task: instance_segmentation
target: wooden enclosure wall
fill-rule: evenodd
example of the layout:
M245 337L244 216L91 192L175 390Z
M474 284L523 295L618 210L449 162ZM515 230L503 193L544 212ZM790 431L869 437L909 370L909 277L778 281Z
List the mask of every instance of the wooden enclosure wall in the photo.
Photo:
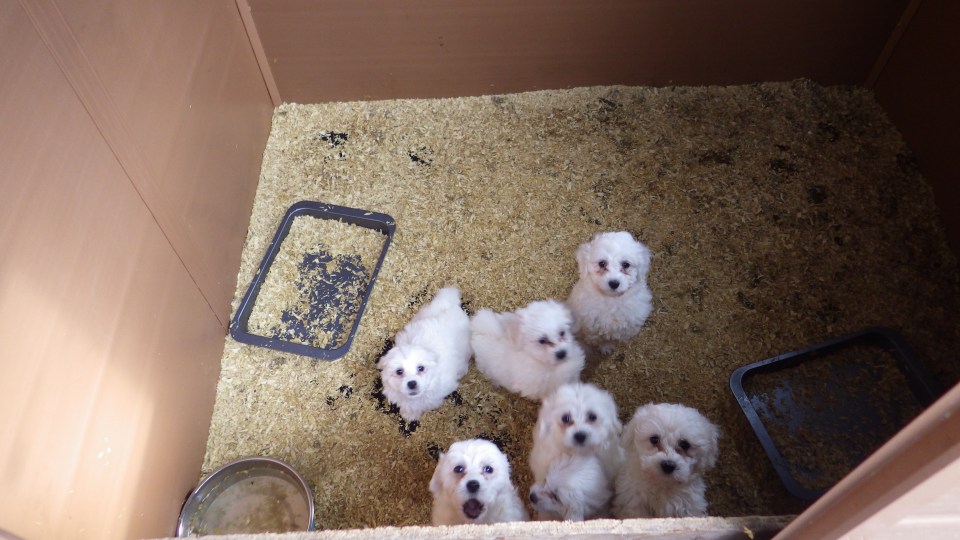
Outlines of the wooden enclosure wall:
M960 3L953 0L924 0L916 2L915 13L906 24L902 35L878 74L874 88L878 99L914 150L921 170L931 182L955 253L960 253L960 176L956 158L960 151L960 76Z
M877 94L918 155L921 170L934 183L954 250L960 250L960 213L952 211L960 197L951 161L958 147L959 106L951 97L959 88L957 2L941 0L522 0L415 0L396 2L388 0L237 0L250 14L246 23L259 35L261 66L272 86L274 101L306 103L380 99L456 97L597 85L688 85L735 84L808 78L823 84L863 84L878 73ZM876 70L905 11L922 4L915 24L933 32L909 32L881 73Z
M956 248L960 243L959 190L950 160L957 151L958 38L958 5L950 0L549 0L472 2L464 0L357 0L173 0L158 2L39 0L1 0L0 5L0 392L0 529L28 538L126 538L170 535L182 499L197 480L208 429L231 298L274 103L474 95L603 84L728 84L807 77L822 83L859 84L875 72L877 95L918 155L920 167L933 182ZM908 4L920 7L879 72L876 63Z
M172 535L183 498L197 482L210 421L230 304L273 108L234 0L153 2L40 0L5 0L0 5L0 270L0 529L25 538L128 538Z
M684 85L731 84L808 78L824 83L862 84L909 0L488 0L410 0L402 2L387 0L240 0L249 3L266 61L282 100L303 103L373 99L454 97L595 85Z

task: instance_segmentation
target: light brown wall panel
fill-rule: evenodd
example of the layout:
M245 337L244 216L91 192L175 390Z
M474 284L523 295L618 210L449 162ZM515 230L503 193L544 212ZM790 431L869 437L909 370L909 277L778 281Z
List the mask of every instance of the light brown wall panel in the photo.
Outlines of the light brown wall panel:
M823 83L863 83L908 0L535 0L523 1L415 0L396 2L388 0L247 0L282 100L296 102L476 95L591 85L733 84L807 77Z
M169 238L225 327L228 320L237 271L273 107L234 0L157 2L24 0L39 17L37 23L53 34L54 52L108 144Z
M923 0L879 75L874 90L878 99L914 151L921 171L931 181L954 250L960 250L960 177L957 171L956 157L960 151L960 102L957 98L960 94L960 3L950 0Z
M136 3L153 18L122 23L100 37L110 47L83 49L56 3L45 0L0 3L0 252L0 397L0 529L28 538L128 538L172 535L183 496L197 483L211 417L230 299L238 266L223 259L238 258L269 124L270 104L262 79L243 58L252 57L233 2L205 3ZM127 61L127 83L145 80L158 68L150 62L179 32L202 33L194 54L153 95L176 89L176 99L150 104L150 92L139 87L120 92L93 67L99 62ZM167 37L148 42L157 48L145 58L136 57L151 30L143 25L198 15L198 25L170 28ZM201 258L183 245L185 238L199 246L210 245L209 258ZM125 8L101 2L84 4L93 11ZM210 29L222 25L234 28L229 37ZM120 59L96 59L108 52L121 51ZM144 131L152 124L158 132L154 141ZM215 190L224 190L223 199L208 197Z
M0 84L3 124L0 130L0 194L0 360L3 364L0 391L4 402L0 425L0 526L27 538L116 538L169 534L184 493L195 483L205 443L223 339L219 323L20 7L6 4L0 10L0 63L5 69Z

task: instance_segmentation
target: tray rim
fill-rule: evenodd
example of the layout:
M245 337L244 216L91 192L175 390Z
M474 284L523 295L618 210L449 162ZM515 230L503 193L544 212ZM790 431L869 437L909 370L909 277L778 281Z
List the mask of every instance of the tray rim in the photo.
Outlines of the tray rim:
M876 344L885 347L896 359L908 382L909 387L924 409L942 395L942 390L931 375L918 360L901 336L889 327L875 326L852 333L832 338L810 346L773 356L738 368L731 374L729 383L733 394L785 488L796 497L808 500L816 500L831 488L810 489L799 483L790 472L788 464L771 437L758 413L751 403L743 384L744 379L755 373L767 373L794 366L803 361L805 357L815 352L826 352L838 350L860 339L874 339Z
M351 346L375 283L396 229L396 221L388 214L314 201L302 200L291 205L285 213L257 270L230 322L230 335L239 342L324 360L336 360L345 355ZM295 217L306 215L322 219L333 219L375 230L385 235L384 243L347 338L341 346L334 348L322 348L275 338L271 338L250 333L247 328L247 323L267 272L278 254L281 244L288 234Z

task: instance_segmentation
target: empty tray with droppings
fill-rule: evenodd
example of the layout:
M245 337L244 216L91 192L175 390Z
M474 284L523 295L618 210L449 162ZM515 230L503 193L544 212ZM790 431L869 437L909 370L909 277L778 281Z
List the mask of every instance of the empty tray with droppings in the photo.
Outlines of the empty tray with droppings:
M331 361L341 357L349 350L395 230L395 220L385 214L311 201L300 201L288 209L230 325L231 336L240 342Z
M899 336L889 329L877 327L826 341L813 346L772 357L737 369L731 374L730 384L733 392L779 477L788 491L801 499L815 500L865 459L937 398L940 392L936 384Z

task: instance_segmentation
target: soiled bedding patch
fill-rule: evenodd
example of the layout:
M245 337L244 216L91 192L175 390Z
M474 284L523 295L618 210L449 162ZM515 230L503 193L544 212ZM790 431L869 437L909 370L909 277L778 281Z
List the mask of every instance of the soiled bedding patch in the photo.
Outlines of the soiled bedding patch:
M325 362L226 341L203 474L239 456L266 455L286 460L304 475L315 491L319 529L430 523L429 481L439 452L460 438L485 437L498 442L511 459L514 479L525 495L532 481L527 462L538 405L493 387L473 367L446 404L414 425L406 425L383 398L375 362L392 337L441 286L459 285L468 309L514 310L536 299L565 298L577 278L574 249L599 231L628 230L647 244L655 255L649 278L656 308L638 338L607 356L593 355L583 377L614 393L623 420L648 401L680 402L697 408L722 427L720 460L707 479L711 515L791 515L806 506L784 491L727 386L731 372L742 365L874 325L898 329L945 386L960 379L955 353L960 343L957 261L947 248L930 188L919 173L909 150L868 90L797 82L732 87L660 88L601 87L458 99L283 105L276 110L237 284L236 307L288 206L300 200L312 200L388 213L397 221L396 233L349 354L336 362Z
M346 340L358 312L386 238L378 231L335 220L314 218L310 216L297 216L293 220L286 238L282 241L255 301L248 324L249 331L257 335L271 337L324 349L340 348Z
M795 366L749 376L744 381L744 390L753 402L770 438L783 457L788 471L799 485L811 491L826 489L832 486L922 411L921 400L912 392L907 378L897 365L897 358L881 347L857 344L828 354L813 355Z

